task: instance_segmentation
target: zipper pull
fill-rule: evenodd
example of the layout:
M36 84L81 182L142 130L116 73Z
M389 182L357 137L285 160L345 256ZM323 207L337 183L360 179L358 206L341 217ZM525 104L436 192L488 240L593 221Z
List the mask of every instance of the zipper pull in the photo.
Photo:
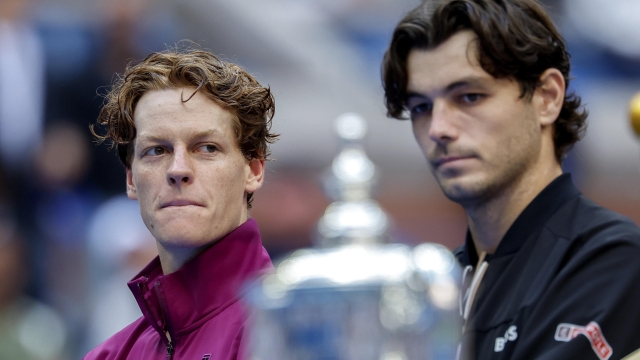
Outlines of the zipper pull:
M174 349L172 343L169 341L167 344L166 360L171 360L173 359Z
M166 360L171 360L173 359L173 355L175 351L175 350L173 346L171 337L168 330L165 330L165 334L167 341L167 345Z

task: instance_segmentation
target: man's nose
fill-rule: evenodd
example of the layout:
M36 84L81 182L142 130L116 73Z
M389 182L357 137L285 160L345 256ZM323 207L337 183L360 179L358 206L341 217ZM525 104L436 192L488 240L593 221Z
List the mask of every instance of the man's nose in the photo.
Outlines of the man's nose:
M450 103L442 99L434 101L432 110L431 119L429 126L429 136L433 141L441 144L445 144L454 140L459 136L458 129L456 125L455 114L455 109Z
M170 166L167 173L167 180L170 185L178 185L178 186L191 183L193 181L194 175L192 166L191 161L186 150L178 148L174 150Z

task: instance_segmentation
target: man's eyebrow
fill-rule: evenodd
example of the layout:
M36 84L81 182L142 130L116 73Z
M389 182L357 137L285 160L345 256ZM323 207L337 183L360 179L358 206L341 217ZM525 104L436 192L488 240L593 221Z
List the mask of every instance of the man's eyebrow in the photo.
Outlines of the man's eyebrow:
M223 133L216 129L209 129L211 130L207 130L199 131L197 132L192 135L192 139L199 139L206 138L212 136L218 136L222 134Z
M420 93L411 91L406 93L405 103L414 98L416 98L423 99L428 97Z
M216 129L206 130L198 131L194 133L189 136L193 139L199 139L206 138L212 136L218 136L222 134L222 132ZM166 137L161 135L151 134L146 133L138 134L137 139L142 141L155 142L162 142L166 141Z
M153 135L145 133L138 133L136 137L136 141L158 142L160 142L164 141L163 137L155 135Z
M451 92L462 87L467 87L480 86L485 85L486 79L475 76L469 76L471 77L466 77L456 81L452 83L445 87L444 92L447 93Z
M455 81L446 86L443 90L442 93L446 94L454 91L460 88L467 87L482 86L485 84L486 80L483 78L475 76L469 76ZM418 92L412 91L408 91L406 94L406 102L413 98L420 98L422 99L430 97Z

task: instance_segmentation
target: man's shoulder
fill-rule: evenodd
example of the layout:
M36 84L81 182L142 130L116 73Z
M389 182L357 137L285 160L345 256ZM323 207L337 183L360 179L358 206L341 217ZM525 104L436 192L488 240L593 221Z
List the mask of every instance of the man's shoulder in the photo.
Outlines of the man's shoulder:
M154 331L143 317L141 317L109 338L85 355L84 360L105 360L126 359L127 355L131 348L144 333L150 331Z
M546 228L559 237L572 241L577 241L588 247L597 246L607 246L624 243L640 250L640 229L632 220L627 217L598 205L585 197L579 196L565 205L548 221Z
M640 229L631 219L598 205L581 195L569 203L554 215L547 224L538 242L542 246L556 253L548 257L547 264L556 270L556 280L571 282L578 288L584 288L584 282L611 282L608 286L612 288L617 288L621 290L628 286L635 286L619 280L624 277L640 280Z
M513 358L536 358L546 356L550 358L595 358L596 353L595 336L608 341L606 348L624 356L637 348L640 342L627 334L637 333L640 328L640 317L635 310L640 299L640 289L637 285L640 281L640 228L628 218L598 205L580 195L568 202L552 216L539 236L531 260L526 264L534 270L528 272L534 275L521 283L529 284L521 303L517 303L516 320L511 323L518 327L518 346L514 351ZM588 333L580 329L591 329ZM492 346L492 337L488 346ZM622 356L614 355L618 360Z

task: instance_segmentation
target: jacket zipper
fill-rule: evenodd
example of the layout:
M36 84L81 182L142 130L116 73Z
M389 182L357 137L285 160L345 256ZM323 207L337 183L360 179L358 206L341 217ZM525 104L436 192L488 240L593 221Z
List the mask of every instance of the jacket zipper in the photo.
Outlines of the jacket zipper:
M161 296L159 289L160 284L159 280L154 283L154 288L159 301L160 307L162 314L164 326L163 327L165 338L167 343L166 346L166 360L172 360L175 352L175 349L173 345L171 336L169 331L167 327L166 314L167 316L166 310L164 304L163 296Z
M173 359L174 349L171 341L167 336L167 345L166 360L171 360Z
M172 343L169 333L165 329L165 336L167 341L166 360L172 360L175 350ZM142 294L143 289L142 284L143 283L138 283L138 288ZM145 308L148 313L151 313L146 302L143 301Z

